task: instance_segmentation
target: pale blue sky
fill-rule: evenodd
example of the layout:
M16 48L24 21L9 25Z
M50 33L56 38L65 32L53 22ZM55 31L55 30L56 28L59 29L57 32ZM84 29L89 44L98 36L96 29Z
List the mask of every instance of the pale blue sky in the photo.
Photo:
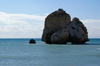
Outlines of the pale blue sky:
M57 10L58 8L62 8L68 13L72 16L75 17L73 16L77 16L81 18L82 19L99 19L100 17L99 13L100 11L100 6L99 8L100 4L100 0L94 0L96 1L92 0L0 0L0 4L1 8L0 6L0 11L3 12L11 14L15 13L13 14L32 14L30 15L38 14L42 15L46 13L51 13L53 11Z
M41 38L42 33L44 25L44 21L46 16L48 16L44 14L49 14L54 11L58 9L59 8L65 9L66 13L70 14L71 18L76 17L78 17L85 25L88 29L89 34L89 38L100 38L100 26L99 28L100 22L100 6L99 8L100 4L99 5L100 1L100 0L0 0L0 38Z

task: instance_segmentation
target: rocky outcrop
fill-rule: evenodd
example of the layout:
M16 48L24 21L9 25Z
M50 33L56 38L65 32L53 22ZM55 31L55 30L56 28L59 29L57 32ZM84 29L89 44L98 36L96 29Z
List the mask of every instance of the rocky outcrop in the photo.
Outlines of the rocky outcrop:
M87 41L89 41L88 37L88 33L86 28L82 22L77 18L76 17L72 19L72 20L66 28L67 31L68 29L69 37L69 42L72 42L72 44L83 44Z
M53 12L47 16L45 20L45 24L42 37L42 41L47 42L45 43L51 44L51 35L56 32L64 28L68 25L71 20L70 15L66 13L63 9L60 9L58 10L54 12Z
M51 43L54 44L65 44L69 41L68 40L69 35L67 30L65 29L61 29L63 30L60 30L51 35Z
M68 42L72 42L72 44L83 44L87 41L89 41L88 37L88 33L86 28L82 22L77 18L76 17L72 19L72 22L70 16L70 15L66 13L63 9L60 9L58 10L54 12L53 12L47 16L45 20L45 24L42 37L42 41L43 41L49 44L66 44Z
M29 42L29 44L36 44L35 40L33 39L32 38Z

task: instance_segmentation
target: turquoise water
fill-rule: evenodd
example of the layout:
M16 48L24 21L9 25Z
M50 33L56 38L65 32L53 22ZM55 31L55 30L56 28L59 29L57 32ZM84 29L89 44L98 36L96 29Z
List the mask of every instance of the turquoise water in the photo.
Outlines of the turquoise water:
M90 41L85 44L87 45L48 45L41 41L41 39L34 39L36 40L36 44L29 44L29 40L31 39L0 39L0 66L100 66L100 39L90 39Z

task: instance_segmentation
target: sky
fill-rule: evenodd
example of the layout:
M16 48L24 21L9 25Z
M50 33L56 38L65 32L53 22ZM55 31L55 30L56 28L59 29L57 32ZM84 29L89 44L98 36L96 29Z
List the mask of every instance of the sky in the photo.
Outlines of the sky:
M100 9L99 5L100 7L100 0L0 0L0 38L41 38L42 36L44 25L45 19L47 16L49 14L59 9L60 8L61 8L67 12L65 13L68 13L71 17L72 20L74 17L78 17L83 23L87 28L88 32L88 37L91 38L100 38Z

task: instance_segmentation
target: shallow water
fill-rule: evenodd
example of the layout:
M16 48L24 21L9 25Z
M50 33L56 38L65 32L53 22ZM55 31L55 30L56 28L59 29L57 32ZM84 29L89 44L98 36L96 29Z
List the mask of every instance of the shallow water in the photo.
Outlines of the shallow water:
M96 40L96 41L95 43L95 39L90 39L90 41L86 43L89 44L94 44L92 45L48 45L43 42L41 42L41 39L35 39L37 44L29 44L29 40L31 39L0 39L0 66L100 66L100 45L93 45L96 44L100 44L100 39Z

